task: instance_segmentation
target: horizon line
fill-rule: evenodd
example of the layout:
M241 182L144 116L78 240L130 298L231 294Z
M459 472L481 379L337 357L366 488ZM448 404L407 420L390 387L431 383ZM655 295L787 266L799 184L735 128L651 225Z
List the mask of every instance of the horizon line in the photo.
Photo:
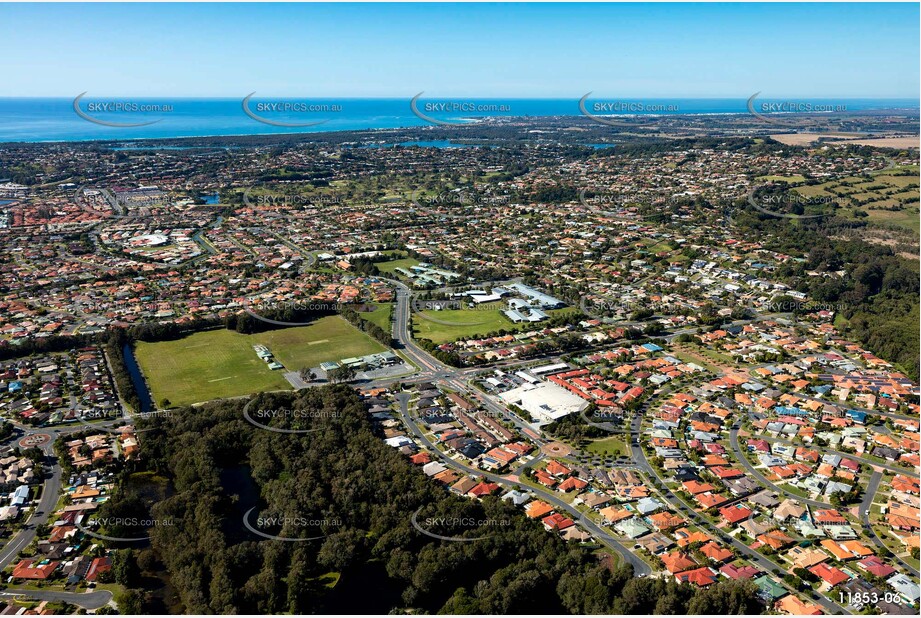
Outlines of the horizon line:
M838 100L891 101L909 101L921 104L921 98L909 96L825 95L771 95L758 97L769 101L784 98L795 98L801 100L833 99ZM134 98L184 100L220 100L237 101L246 98L245 94L239 96L223 95L186 95L108 94L91 94L86 90L86 98ZM558 101L567 101L578 100L582 95L572 97L540 95L529 96L475 95L438 95L424 98L431 100L460 99L522 101L535 100ZM342 96L330 95L275 95L267 94L256 98L316 99L321 100L392 100L396 101L412 99L415 95L346 95ZM608 95L600 94L592 99L601 99L615 97L672 100L677 99L707 101L712 100L747 100L751 95L695 96L671 95L647 95L625 94ZM45 99L55 99L71 101L78 95L0 95L0 100Z

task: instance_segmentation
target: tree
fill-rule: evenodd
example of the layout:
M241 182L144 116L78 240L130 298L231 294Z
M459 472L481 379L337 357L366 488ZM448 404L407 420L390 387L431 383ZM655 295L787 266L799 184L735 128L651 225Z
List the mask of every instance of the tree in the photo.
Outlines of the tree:
M221 400L160 421L160 431L147 433L138 464L168 479L173 490L151 507L151 517L174 523L150 528L151 551L158 555L186 612L199 614L354 613L366 599L333 598L323 583L331 571L353 574L380 571L389 595L417 613L651 613L657 611L685 614L699 593L694 587L654 578L634 578L631 566L612 567L588 548L566 542L496 495L474 502L443 491L402 455L384 443L354 389L342 384L291 392L260 394L260 404L268 408L310 411L316 419L335 417L335 422L313 421L322 431L280 437L275 432L255 432L239 418L245 401ZM410 522L415 513L418 522L450 520L508 522L468 531L483 538L475 543L446 543L419 533ZM250 522L286 520L268 534L315 539L308 543L289 543L258 539L242 524L235 493L248 484L256 502ZM131 550L118 550L112 558L116 581L135 581L140 562L148 569L157 561ZM125 614L143 610L144 592L127 584L129 590L119 597L119 607ZM750 609L729 596L710 599L702 608L721 613ZM129 511L118 505L131 499L119 490L106 502L106 515ZM229 479L223 472L230 470L241 471Z
M121 613L128 615L135 615L143 613L143 596L141 591L134 589L127 589L115 596L115 600Z
M348 382L355 378L356 373L353 367L343 365L326 373L330 382L334 383Z
M800 567L796 567L793 571L794 574L802 580L808 582L813 583L819 581L819 577L817 576L807 569Z
M128 588L134 587L139 583L141 574L136 561L133 550L127 549L116 550L112 555L112 569L111 571L116 582Z

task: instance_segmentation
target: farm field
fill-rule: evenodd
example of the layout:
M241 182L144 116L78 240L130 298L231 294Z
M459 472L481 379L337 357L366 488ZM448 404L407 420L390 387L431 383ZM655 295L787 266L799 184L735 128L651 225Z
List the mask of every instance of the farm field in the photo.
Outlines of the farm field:
M833 134L817 133L802 133L778 134L769 136L774 140L787 145L803 146L815 143L821 139L824 144L833 145L860 145L904 149L918 147L919 140L918 136L900 136L872 137L864 134L856 133L838 132Z
M863 218L877 224L897 226L917 233L919 229L919 192L917 175L918 166L904 166L888 170L877 172L870 177L860 176L850 176L815 185L795 186L794 191L805 197L835 200L839 207L838 214L853 219ZM866 213L866 217L856 215L858 211Z
M271 370L257 356L252 347L255 343L267 346L288 371L294 371L306 367L315 367L321 362L385 351L384 347L337 316L328 316L310 325L246 335L223 329L196 333L179 340L152 343L140 342L135 347L136 358L147 380L155 402L159 405L165 398L173 406L190 404L217 398L241 396L265 390L286 390L291 388L280 370Z
M866 211L870 221L881 225L889 224L904 228L912 231L917 235L921 229L921 218L919 218L919 210L917 208L909 210L895 211L870 209Z

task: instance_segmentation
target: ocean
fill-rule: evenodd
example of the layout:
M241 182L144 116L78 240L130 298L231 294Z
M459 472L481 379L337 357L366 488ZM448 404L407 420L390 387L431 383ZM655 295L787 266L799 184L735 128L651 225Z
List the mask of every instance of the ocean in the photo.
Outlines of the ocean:
M285 134L418 127L432 124L413 113L409 99L290 99L252 98L244 110L243 99L136 98L104 99L86 96L77 103L85 118L75 112L73 98L0 98L0 142L31 142L156 139L187 137ZM579 99L435 99L420 98L415 106L422 114L447 124L462 124L478 117L580 116ZM612 115L747 114L746 99L645 99L637 97L606 98L593 96L585 103L590 112L599 116ZM852 112L879 109L919 110L919 101L904 99L843 99L835 100L801 99L797 101L758 98L758 105L770 103L787 104L786 110L797 105ZM110 126L110 124L142 124L146 126ZM311 126L283 126L286 124L307 124Z

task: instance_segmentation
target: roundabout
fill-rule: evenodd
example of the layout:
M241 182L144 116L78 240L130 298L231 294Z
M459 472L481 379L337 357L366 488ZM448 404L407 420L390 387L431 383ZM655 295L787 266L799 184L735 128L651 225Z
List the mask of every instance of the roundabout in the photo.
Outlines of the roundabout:
M19 447L26 449L36 447L40 448L51 442L52 438L49 434L39 433L28 435L20 439L18 443Z

